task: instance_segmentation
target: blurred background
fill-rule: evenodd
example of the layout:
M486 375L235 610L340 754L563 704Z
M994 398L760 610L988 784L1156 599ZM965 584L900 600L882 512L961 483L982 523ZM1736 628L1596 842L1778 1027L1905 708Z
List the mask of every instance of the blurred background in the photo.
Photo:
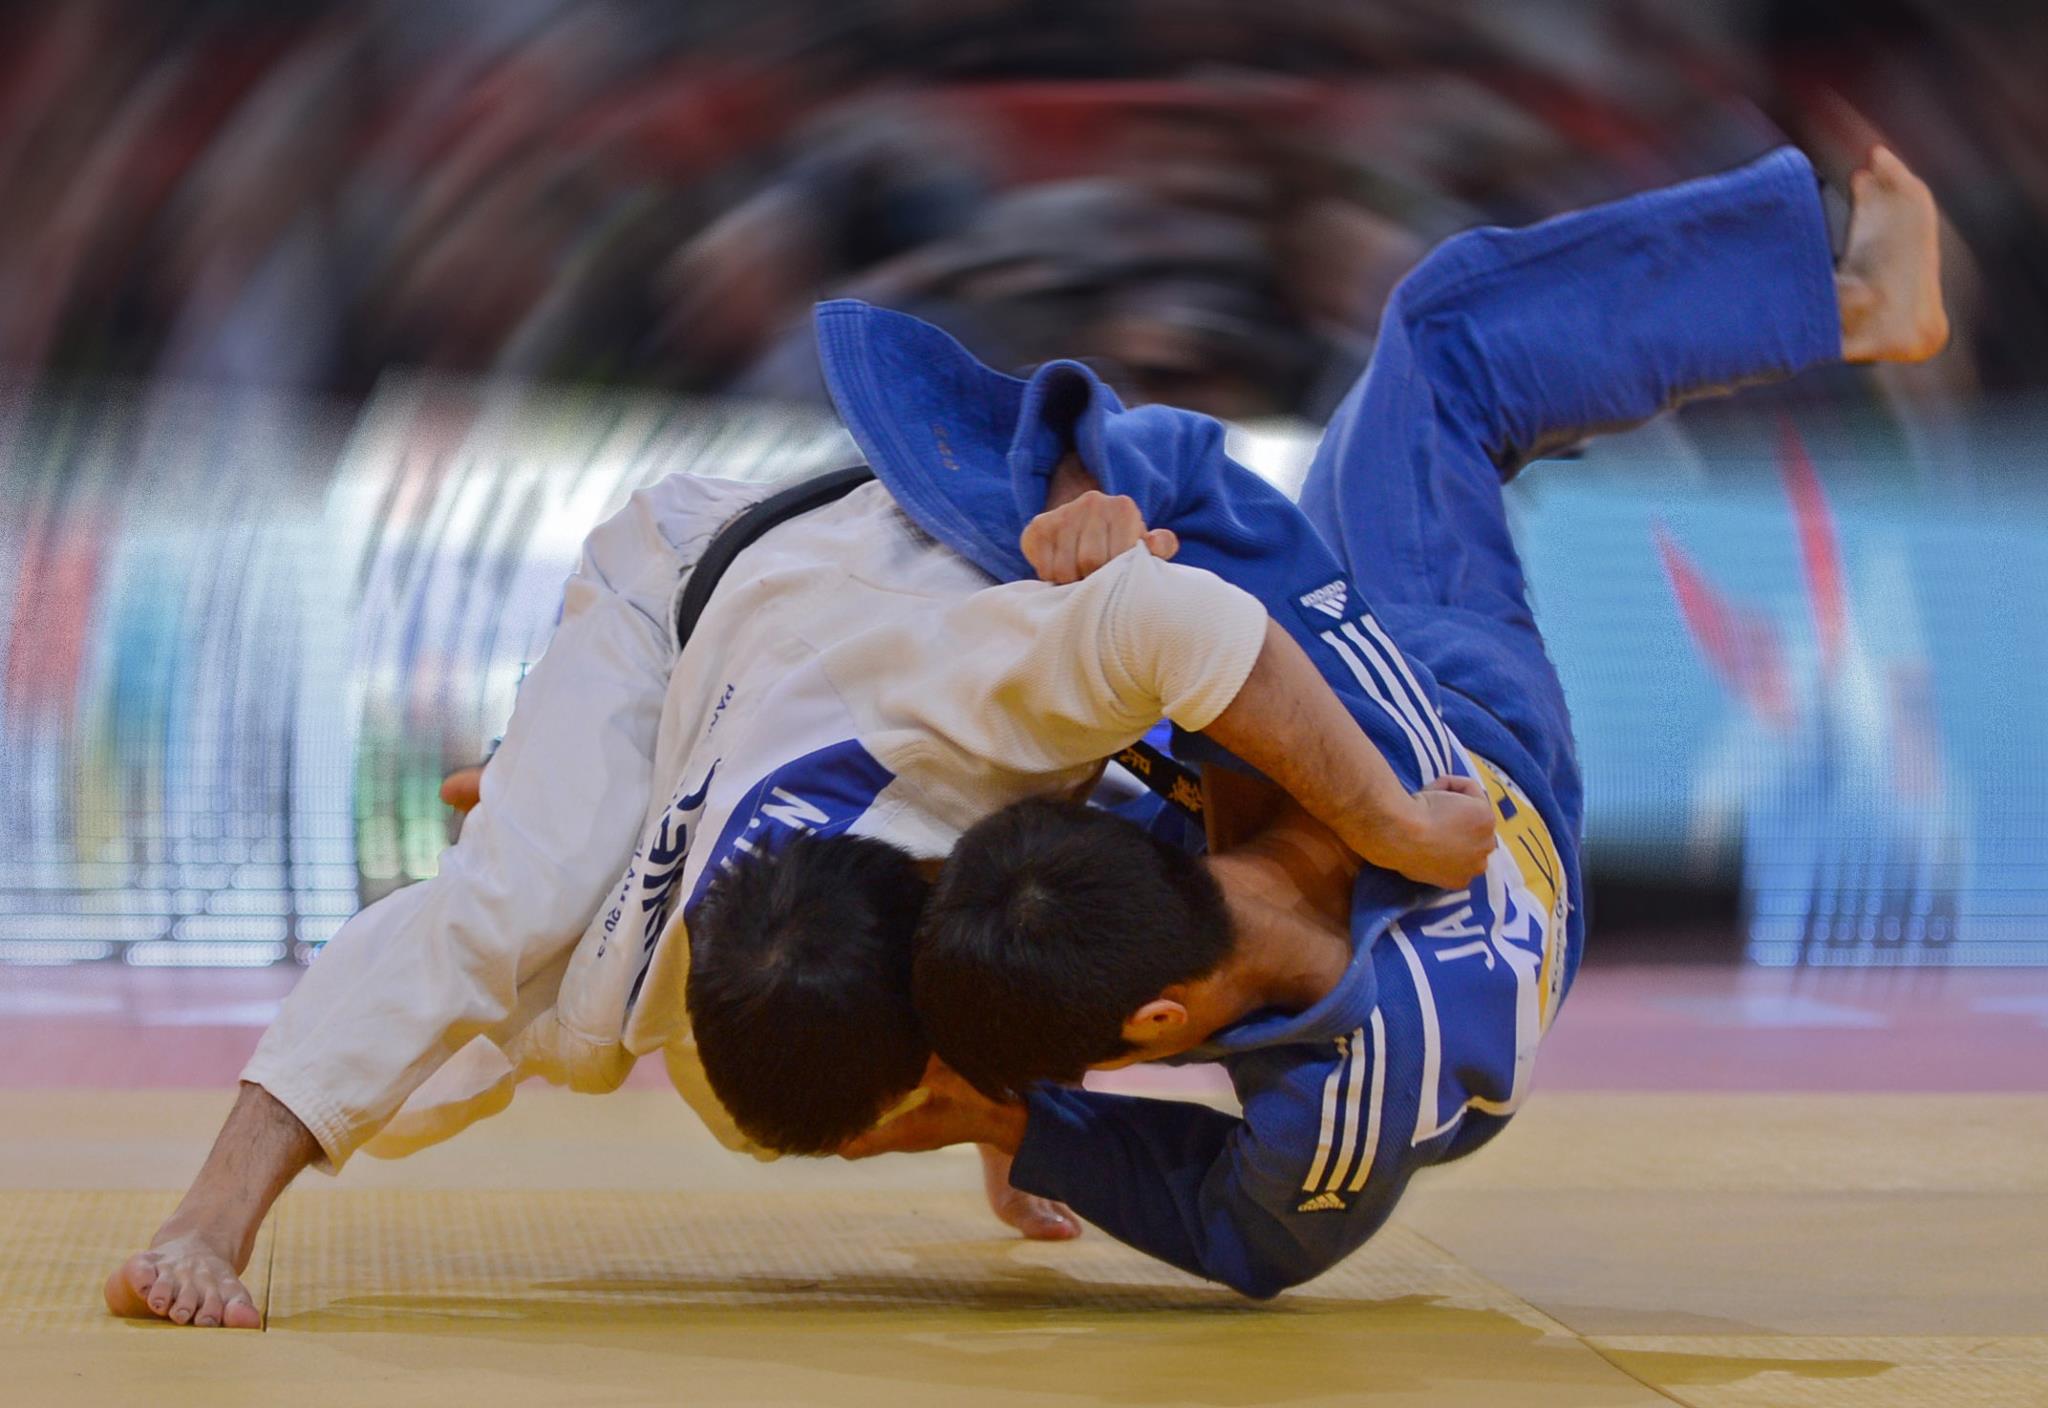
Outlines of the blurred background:
M1125 391L1228 418L1243 462L1290 486L1369 347L1388 290L1434 241L1476 223L1513 223L1734 165L1790 139L1838 181L1882 138L1930 181L1944 209L1954 346L1926 368L1838 371L1685 413L1522 476L1511 497L1537 600L1574 708L1588 780L1594 958L1701 954L1777 968L2048 963L2048 498L2039 450L2048 417L2048 6L1920 0L1565 0L1424 4L1416 0L704 0L438 0L63 0L0 12L0 964L259 967L305 963L355 908L432 871L454 821L434 795L443 772L485 755L548 634L580 538L638 485L679 470L769 480L855 458L823 401L805 314L816 298L853 294L934 319L1000 367L1085 356Z

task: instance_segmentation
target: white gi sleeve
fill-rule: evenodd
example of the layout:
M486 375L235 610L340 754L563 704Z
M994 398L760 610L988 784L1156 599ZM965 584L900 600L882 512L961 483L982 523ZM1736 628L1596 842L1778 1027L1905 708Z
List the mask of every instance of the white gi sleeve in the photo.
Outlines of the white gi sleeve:
M1206 727L1236 698L1264 645L1267 615L1259 600L1204 570L1161 561L1140 545L1080 583L1061 587L1031 581L991 587L950 605L937 619L918 622L914 638L883 630L865 641L854 671L877 682L873 701L847 700L862 714L871 708L884 763L917 776L928 791L942 778L958 779L977 816L987 810L988 791L975 796L977 768L1015 774L1058 774L1092 766L1128 746L1165 717L1194 732Z
M483 776L482 799L432 877L369 906L341 928L290 995L242 1075L282 1102L320 1141L324 1167L337 1170L436 1069L478 1035L499 1036L552 999L567 955L628 864L649 804L653 755L668 681L677 653L671 617L683 574L723 524L767 492L766 488L678 475L644 490L591 534L565 593L562 617L546 651L522 683L503 742Z

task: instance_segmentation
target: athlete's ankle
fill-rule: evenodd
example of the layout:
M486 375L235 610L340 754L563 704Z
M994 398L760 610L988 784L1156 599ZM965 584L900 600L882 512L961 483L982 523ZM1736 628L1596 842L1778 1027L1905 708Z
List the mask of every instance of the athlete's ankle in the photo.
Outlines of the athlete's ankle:
M172 1243L201 1246L229 1262L238 1274L245 1269L252 1255L260 1222L252 1225L245 1211L227 1206L216 1206L203 1202L196 1206L181 1205L162 1225L150 1243L152 1251Z
M1880 360L1885 350L1879 335L1881 296L1873 286L1859 274L1838 271L1835 280L1840 319L1843 360L1858 363Z

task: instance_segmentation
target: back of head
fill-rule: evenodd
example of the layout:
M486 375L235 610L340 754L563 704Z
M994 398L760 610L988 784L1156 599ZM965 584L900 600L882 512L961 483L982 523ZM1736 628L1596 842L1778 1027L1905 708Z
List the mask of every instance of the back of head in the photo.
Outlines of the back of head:
M688 917L690 961L686 1000L700 1059L713 1091L749 1138L784 1153L823 1154L868 1128L921 1080L929 1052L910 1000L912 938L928 888L907 852L868 837L803 837L738 859L715 879Z
M939 877L919 932L912 984L918 1010L937 1055L979 1090L1001 1099L1039 1080L1077 1081L1085 1070L1128 1053L1122 1025L1134 1011L1169 987L1213 973L1230 949L1231 935L1220 892L1200 861L1161 843L1130 821L1077 803L1039 799L1017 803L976 824L960 841Z

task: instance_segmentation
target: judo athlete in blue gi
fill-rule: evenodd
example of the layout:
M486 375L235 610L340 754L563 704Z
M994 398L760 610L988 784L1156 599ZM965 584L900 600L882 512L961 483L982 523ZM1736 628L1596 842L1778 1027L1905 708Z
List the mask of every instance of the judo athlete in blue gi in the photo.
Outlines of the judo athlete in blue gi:
M1181 1268L1263 1298L1326 1271L1380 1228L1417 1170L1472 1152L1499 1131L1528 1094L1537 1046L1570 989L1585 939L1579 844L1584 800L1564 698L1532 613L1503 508L1502 481L1532 459L1602 429L1635 424L1686 399L1849 359L1920 360L1946 340L1934 265L1932 201L1885 151L1856 179L1857 215L1839 279L1813 170L1788 149L1737 171L1514 231L1473 230L1436 249L1392 296L1370 367L1331 422L1296 506L1226 458L1215 422L1159 406L1126 411L1085 366L1050 364L1022 383L978 368L934 331L858 304L827 307L821 340L840 407L885 483L927 529L999 578L1029 573L1017 536L1063 476L1132 500L1139 524L1177 533L1179 562L1206 567L1256 595L1317 663L1325 679L1411 790L1447 773L1481 778L1498 814L1496 847L1484 875L1463 890L1433 891L1369 866L1332 864L1329 839L1288 809L1244 850L1212 856L1208 893L1121 822L1044 802L1022 802L969 831L942 872L918 943L916 1000L939 1059L926 1106L848 1147L853 1156L971 1139L1015 1151L1014 1185L1064 1203L1120 1239ZM1148 1059L1217 1060L1230 1074L1243 1114L1072 1087L1083 1071ZM1890 281L1881 333L1856 264L1881 257ZM1194 737L1175 752L1227 767Z

